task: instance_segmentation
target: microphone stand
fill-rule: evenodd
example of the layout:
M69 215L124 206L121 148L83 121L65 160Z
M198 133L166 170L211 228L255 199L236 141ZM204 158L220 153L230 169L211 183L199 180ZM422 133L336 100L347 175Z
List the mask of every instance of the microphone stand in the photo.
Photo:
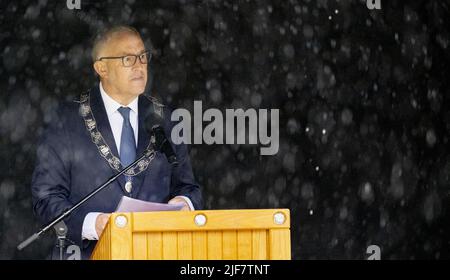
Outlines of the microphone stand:
M59 260L63 260L65 244L67 232L67 227L63 220L61 221L55 225L54 228L55 231L57 236L57 242L56 246L59 250Z
M42 235L61 221L67 217L71 215L71 213L77 209L89 200L99 192L107 187L111 183L117 179L120 176L130 169L139 161L145 157L149 156L155 151L153 150L146 149L143 155L117 174L113 176L100 186L95 189L87 195L77 203L71 207L67 209L37 232L32 235L25 240L17 246L18 251L23 249L36 240Z

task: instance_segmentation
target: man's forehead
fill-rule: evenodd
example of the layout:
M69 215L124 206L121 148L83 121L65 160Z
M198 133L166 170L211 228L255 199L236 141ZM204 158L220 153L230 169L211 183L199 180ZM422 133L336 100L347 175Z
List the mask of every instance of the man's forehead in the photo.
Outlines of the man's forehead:
M113 51L118 54L127 54L144 51L145 47L141 37L133 33L129 32L121 32L116 34L115 34L106 42L105 46L105 50Z

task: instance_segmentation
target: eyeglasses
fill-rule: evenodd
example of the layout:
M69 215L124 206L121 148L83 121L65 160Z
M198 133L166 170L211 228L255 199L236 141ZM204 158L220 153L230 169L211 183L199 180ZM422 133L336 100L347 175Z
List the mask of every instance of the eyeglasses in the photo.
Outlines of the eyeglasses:
M148 64L148 63L151 59L152 55L149 50L144 52L138 55L130 55L114 57L101 57L97 60L100 61L103 59L121 59L122 61L122 65L125 67L130 67L134 66L138 57L141 64Z

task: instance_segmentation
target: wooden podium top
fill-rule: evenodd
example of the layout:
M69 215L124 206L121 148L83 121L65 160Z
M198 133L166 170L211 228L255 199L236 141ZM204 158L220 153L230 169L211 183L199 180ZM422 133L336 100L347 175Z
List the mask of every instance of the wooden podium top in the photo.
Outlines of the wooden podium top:
M93 259L290 259L290 214L289 209L241 209L239 210L212 210L118 213L113 213L91 257Z

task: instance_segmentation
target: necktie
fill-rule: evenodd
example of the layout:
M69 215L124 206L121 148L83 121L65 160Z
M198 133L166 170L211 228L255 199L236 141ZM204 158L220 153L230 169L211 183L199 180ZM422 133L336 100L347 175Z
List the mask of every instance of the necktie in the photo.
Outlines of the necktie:
M123 121L121 137L120 146L120 157L121 163L124 168L133 162L136 158L136 149L134 133L133 129L131 125L129 116L130 114L130 108L126 107L120 107L118 110L123 117ZM126 177L127 182L125 186L127 192L131 193L131 177L127 176Z

